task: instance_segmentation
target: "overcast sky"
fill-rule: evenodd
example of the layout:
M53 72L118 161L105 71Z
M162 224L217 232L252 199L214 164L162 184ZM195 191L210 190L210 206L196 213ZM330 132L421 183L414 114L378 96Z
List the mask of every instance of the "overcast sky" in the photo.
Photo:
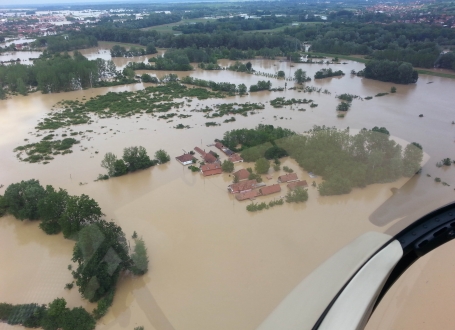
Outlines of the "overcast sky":
M75 4L88 3L92 4L101 3L107 3L130 2L134 1L116 0L0 0L0 7L16 7L20 5L28 5L28 7L36 7L37 5L50 4ZM142 2L141 0L133 2Z

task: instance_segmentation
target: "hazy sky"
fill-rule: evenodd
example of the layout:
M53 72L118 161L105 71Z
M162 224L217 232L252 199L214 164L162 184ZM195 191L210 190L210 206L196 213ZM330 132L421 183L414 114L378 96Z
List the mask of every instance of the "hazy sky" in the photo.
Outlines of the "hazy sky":
M34 7L38 5L49 4L72 4L89 3L91 4L111 2L111 3L126 2L131 2L133 1L111 0L0 0L0 6L16 7L20 5L29 5L29 7ZM133 2L141 2L140 0Z

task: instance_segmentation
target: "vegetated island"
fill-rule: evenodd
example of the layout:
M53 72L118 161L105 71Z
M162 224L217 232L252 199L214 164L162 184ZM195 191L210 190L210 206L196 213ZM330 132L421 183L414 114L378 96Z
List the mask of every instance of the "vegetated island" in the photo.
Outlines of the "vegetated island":
M77 263L77 268L73 270L71 265L67 266L75 280L65 286L70 290L76 283L83 298L93 302L97 302L97 306L91 314L81 307L70 309L66 307L66 301L62 298L57 298L46 306L34 303L14 305L6 303L0 303L0 320L12 325L19 324L28 327L41 327L46 330L54 329L75 330L91 330L95 328L96 321L106 314L113 301L117 282L121 274L144 275L148 270L148 260L145 244L135 233L135 243L134 251L130 254L126 238L122 229L113 222L109 222L103 219L103 214L97 202L86 195L72 196L64 189L57 190L50 186L42 187L38 181L33 179L9 185L6 189L4 195L0 197L0 216L10 214L19 220L41 221L39 226L46 234L53 235L62 232L64 237L76 241L73 251L72 262Z
M362 129L358 134L350 135L349 129L339 130L333 127L317 126L301 135L287 129L262 124L253 129L238 129L226 132L221 141L228 148L236 152L240 152L241 156L245 161L252 162L266 156L268 150L278 147L285 150L303 169L323 177L324 181L319 184L317 188L321 196L345 194L357 187L365 187L370 184L392 182L404 176L411 177L419 171L423 156L423 151L421 145L414 142L409 144L404 148L391 139L389 131L385 128Z

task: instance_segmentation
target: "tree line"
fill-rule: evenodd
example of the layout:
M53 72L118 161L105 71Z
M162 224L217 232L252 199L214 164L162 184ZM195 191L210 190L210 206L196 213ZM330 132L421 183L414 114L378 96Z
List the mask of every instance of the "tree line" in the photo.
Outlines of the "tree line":
M383 59L408 62L417 67L431 68L438 64L439 58L444 46L455 45L455 33L454 29L431 25L395 23L390 24L350 23L335 22L328 24L313 26L308 25L286 28L284 33L300 40L310 42L312 51L336 54L358 54L369 55L373 59ZM451 64L447 68L452 69Z
M230 18L222 18L211 22L190 24L183 24L172 27L174 31L180 31L185 34L200 33L211 33L222 30L233 31L237 31L239 30L246 31L272 29L291 23L291 19L286 16L277 16L273 15L271 16L266 16L259 19L247 19L241 16L237 16Z
M410 63L385 60L373 60L366 63L364 71L356 74L363 75L367 78L378 80L386 82L392 82L401 84L405 84L416 83L418 79L418 72L414 69Z
M130 83L135 81L132 77L128 77L121 72L116 70L115 64L111 61L106 61L101 59L89 60L76 50L72 57L67 53L61 54L57 53L52 55L45 51L32 65L14 64L6 66L0 66L0 98L5 96L7 92L16 93L25 95L32 90L36 89L44 93L51 93L76 90L81 89L95 87Z
M170 161L170 157L165 151L161 149L156 152L154 161L150 159L145 148L141 146L137 147L129 147L124 149L122 158L119 159L116 155L110 152L106 153L100 165L108 171L107 175L100 175L98 179L107 179L110 177L115 177L124 175L128 173L147 168Z

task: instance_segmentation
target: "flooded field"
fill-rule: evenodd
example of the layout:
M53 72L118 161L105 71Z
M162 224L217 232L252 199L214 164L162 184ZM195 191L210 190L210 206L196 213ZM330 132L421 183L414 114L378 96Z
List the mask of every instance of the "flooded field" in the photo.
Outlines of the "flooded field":
M306 276L332 254L356 237L367 231L396 233L400 225L455 199L455 168L436 168L435 163L446 157L455 158L455 131L452 95L455 85L453 80L422 75L416 85L397 86L397 93L362 101L357 98L344 118L338 118L335 109L339 101L334 97L344 92L365 97L390 91L392 84L350 76L349 71L363 69L362 63L348 62L329 66L335 70L342 69L346 76L312 81L306 84L328 90L331 94L305 93L290 89L294 82L226 70L178 72L179 77L190 75L201 79L250 85L260 80L270 80L273 88L288 86L284 92L261 92L221 99L193 100L190 106L179 110L192 117L167 122L148 115L118 119L97 119L94 124L77 126L78 131L91 130L71 154L57 157L47 165L19 162L13 150L16 146L41 139L32 134L37 123L61 100L80 100L113 91L136 91L149 85L140 84L45 95L35 93L0 101L0 153L2 161L0 167L0 195L10 183L35 178L43 184L67 189L70 194L87 194L98 202L106 216L121 226L129 238L135 230L145 240L149 253L150 271L140 278L125 277L120 281L112 308L99 323L97 329L131 329L142 324L147 330L255 329L286 295ZM358 129L385 126L396 138L420 143L429 157L420 175L388 184L375 184L342 196L320 197L315 187L309 187L309 201L303 205L285 205L252 214L244 209L249 202L238 202L225 190L233 178L226 174L205 178L180 165L174 158L196 147L217 150L207 146L226 131L236 128L252 128L261 123L284 127L301 133L319 125ZM46 303L57 297L65 297L70 307L82 305L90 310L93 306L80 298L76 288L68 292L62 287L72 279L67 267L71 260L73 242L44 234L35 223L20 222L6 216L0 220L0 295L2 301L13 303L39 302ZM150 155L162 148L172 156L170 163L103 182L93 182L99 173L106 172L99 164L106 151L120 155L124 147L143 145ZM234 123L221 123L226 118L208 119L190 109L232 102L253 102L265 104L265 109L247 117L237 116ZM311 77L326 64L298 64L269 60L253 60L253 68L259 72L273 74L282 69L288 77L301 67ZM448 245L443 252L431 255L414 269L415 283L424 286L420 279L439 270L447 272L440 261L453 251L453 245ZM318 106L314 108L304 105L305 111L297 111L297 105L275 109L268 103L276 97L295 98L311 98ZM406 290L403 317L417 312L422 300ZM452 323L447 323L433 315L427 324L413 323L412 329L443 329L446 324L455 324L455 317L449 316ZM291 158L281 162L296 171L300 179L314 181ZM107 47L83 52L88 58L111 58ZM402 188L400 204L395 202L390 188ZM386 202L398 206L374 214ZM371 329L385 329L378 320L372 319ZM455 286L447 279L446 293L455 293ZM172 127L180 123L190 125L191 129L177 130ZM117 66L122 67L131 59L114 59ZM207 128L204 123L213 120L222 125ZM435 176L451 185L446 187L434 182ZM272 177L266 184L275 183L278 175L271 170ZM277 195L258 198L259 202L274 199ZM161 77L170 72L146 71ZM219 65L228 66L232 61L222 60ZM236 169L252 165L235 164ZM0 323L0 329L14 328ZM132 60L146 61L145 57ZM287 188L283 185L282 196Z

